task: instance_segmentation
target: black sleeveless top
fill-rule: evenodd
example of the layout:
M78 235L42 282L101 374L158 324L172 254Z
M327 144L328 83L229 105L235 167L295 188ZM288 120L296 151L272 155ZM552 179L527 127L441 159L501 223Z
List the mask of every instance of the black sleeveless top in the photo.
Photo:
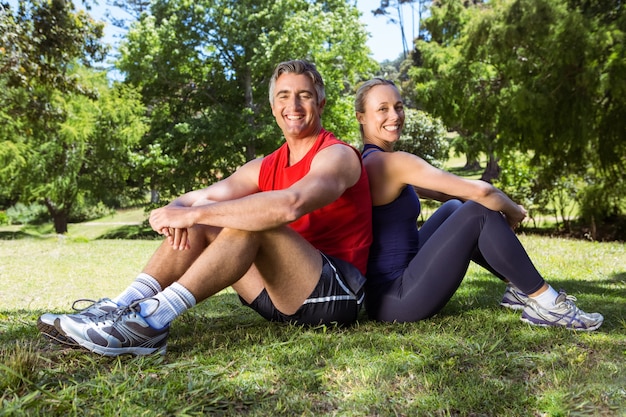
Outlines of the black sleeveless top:
M421 210L419 198L412 186L407 185L395 200L387 204L373 207L372 211L373 229L373 241L370 250L367 273L368 284L375 284L385 281L393 280L400 277L410 262L417 253L419 240L418 236L417 219ZM376 145L366 144L362 152L364 160L371 153L384 150ZM370 149L374 151L366 152Z

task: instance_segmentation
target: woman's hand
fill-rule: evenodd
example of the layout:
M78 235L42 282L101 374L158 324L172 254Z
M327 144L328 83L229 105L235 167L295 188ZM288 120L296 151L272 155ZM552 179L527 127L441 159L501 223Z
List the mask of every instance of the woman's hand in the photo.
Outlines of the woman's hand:
M527 217L528 213L526 209L521 205L516 205L519 209L516 213L512 214L505 214L505 217L510 226L513 230L517 228L522 221Z

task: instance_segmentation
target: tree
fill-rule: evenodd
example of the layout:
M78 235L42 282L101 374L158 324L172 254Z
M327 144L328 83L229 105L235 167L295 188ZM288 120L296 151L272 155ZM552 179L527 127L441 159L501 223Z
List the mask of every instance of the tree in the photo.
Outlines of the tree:
M457 129L465 137L477 137L483 151L505 157L515 151L533 155L533 164L541 167L539 183L547 189L556 190L568 178L586 178L590 184L610 195L622 195L626 162L626 122L617 116L626 110L626 98L619 91L626 91L626 51L624 47L626 14L620 5L588 0L495 0L483 3L458 0L439 0L431 9L431 17L424 23L431 37L418 42L411 76L416 88L416 100L442 118L448 126ZM615 203L612 208L603 207L602 212L618 212L620 207ZM606 198L613 202L621 199Z
M412 30L412 41L423 36L421 25L423 16L432 0L397 0L393 1L387 0L380 0L380 6L372 11L374 16L387 16L389 23L398 24L401 35L403 50L403 58L406 59L411 48L406 38L405 27L405 19L403 6L408 4L411 10ZM416 22L415 13L415 3L417 3L417 30L415 27ZM393 9L392 13L388 9Z
M6 5L0 6L1 44L0 67L6 80L8 88L32 86L36 83L51 89L80 92L80 86L68 71L76 62L89 67L93 61L102 61L107 51L99 42L103 35L103 24L95 21L84 11L75 11L73 4L64 0L21 0L16 11Z
M588 1L517 0L511 1L489 2L494 11L482 15L468 32L467 57L474 61L487 61L499 71L504 84L500 107L502 115L500 125L502 148L534 152L534 164L542 166L543 183L559 185L559 179L573 176L586 177L588 185L604 191L606 202L613 202L609 208L603 207L593 221L603 221L602 212L620 212L619 202L623 193L624 174L626 166L626 122L623 116L626 106L626 97L619 91L626 91L626 52L624 41L626 34L626 13L619 3Z
M469 5L463 0L443 0L432 5L431 15L424 23L424 27L430 35L426 39L417 41L413 59L417 65L409 70L410 81L405 87L414 102L428 111L441 118L448 127L461 135L455 142L457 150L462 150L467 158L467 166L473 165L478 159L479 153L485 153L489 159L481 178L489 182L499 175L498 159L500 130L500 103L503 84L497 69L488 62L467 60L465 47L467 27L483 10L476 1Z
M123 29L129 30L129 20L138 20L143 13L149 13L151 0L106 0L107 4L115 8L121 9L129 15L129 18L113 16L108 9L106 17L114 25Z
M345 138L355 137L352 103L347 96L358 79L372 73L375 67L365 47L366 34L358 19L358 11L344 1L269 0L167 1L153 1L149 14L143 14L132 27L120 48L120 58L116 66L125 76L126 82L141 89L144 102L150 112L151 126L143 144L147 155L150 147L158 145L159 152L177 161L174 175L168 174L169 193L174 195L218 179L246 161L268 152L276 147L281 137L271 116L268 99L268 78L277 63L288 59L301 58L313 60L325 78L328 100L324 116L325 126ZM165 184L163 180L156 180L158 168L153 176L156 184Z
M79 198L88 195L103 197L103 191L117 192L126 175L120 169L124 162L117 157L128 152L128 144L142 134L141 122L137 115L144 110L126 89L110 89L105 74L88 69L92 62L102 59L105 52L98 40L102 37L102 24L95 22L83 11L76 12L73 5L60 0L49 1L21 1L16 13L5 7L0 15L2 47L0 58L0 84L4 87L0 92L0 105L3 117L14 121L5 128L0 129L0 142L4 143L2 158L15 158L9 170L0 170L3 180L5 194L25 204L39 202L46 206L53 220L56 233L66 233L69 214Z

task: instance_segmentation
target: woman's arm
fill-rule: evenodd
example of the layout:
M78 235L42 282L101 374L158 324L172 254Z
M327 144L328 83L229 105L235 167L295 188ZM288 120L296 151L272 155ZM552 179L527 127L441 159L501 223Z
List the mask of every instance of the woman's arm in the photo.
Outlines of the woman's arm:
M481 180L473 180L460 177L432 166L422 159L412 154L403 152L384 153L385 164L389 170L389 174L401 182L415 186L424 193L437 199L457 198L463 201L472 200L492 210L501 212L506 218L509 224L514 227L526 217L527 213L525 209L511 200L508 196L491 184Z

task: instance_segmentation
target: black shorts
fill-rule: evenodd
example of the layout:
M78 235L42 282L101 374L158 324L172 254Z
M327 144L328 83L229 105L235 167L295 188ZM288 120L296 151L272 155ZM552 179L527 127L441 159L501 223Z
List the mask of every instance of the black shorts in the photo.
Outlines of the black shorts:
M313 291L298 310L292 315L286 315L277 310L265 289L261 293L253 302L249 304L240 298L243 304L253 309L266 319L272 321L299 324L313 325L330 324L350 324L356 321L364 296L364 288L365 278L356 267L349 263L337 258L322 254L323 266L319 282Z

